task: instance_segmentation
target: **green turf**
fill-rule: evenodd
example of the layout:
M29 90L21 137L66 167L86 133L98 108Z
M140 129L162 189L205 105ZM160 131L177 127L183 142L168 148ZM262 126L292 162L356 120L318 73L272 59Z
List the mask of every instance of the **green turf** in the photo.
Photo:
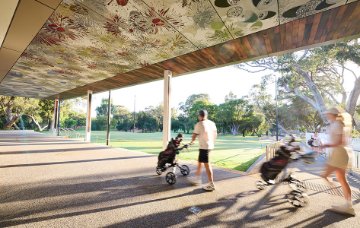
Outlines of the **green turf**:
M256 137L228 136L219 136L217 141L215 150L212 151L210 157L211 163L216 166L242 171L246 171L261 154L265 152L265 145L271 142L267 141L261 141ZM162 133L138 133L126 132L112 131L111 136L110 145L113 147L117 147L141 151L152 154L157 154L161 151L162 145ZM197 160L198 152L198 144L196 143L187 150L183 150L179 157L180 159L187 160ZM105 144L106 132L104 131L92 131L91 141L95 143ZM190 135L185 135L184 143L190 142ZM73 133L69 136L74 137L76 133ZM83 132L77 132L83 137ZM173 134L174 138L177 134Z

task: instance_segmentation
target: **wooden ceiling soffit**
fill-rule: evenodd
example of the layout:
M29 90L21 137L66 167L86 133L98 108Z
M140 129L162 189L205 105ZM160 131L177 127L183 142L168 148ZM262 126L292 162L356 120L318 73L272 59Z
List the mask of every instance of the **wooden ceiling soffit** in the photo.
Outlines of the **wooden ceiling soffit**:
M52 99L56 97L69 98L86 95L86 89L92 88L93 92L101 92L110 89L121 88L152 81L163 78L163 70L172 70L173 76L177 76L202 70L256 59L268 56L277 55L296 50L333 43L341 39L347 39L359 37L360 31L360 2L356 1L351 3L316 14L302 18L290 21L286 23L220 44L205 48L151 65L146 66L111 78L89 84L85 86L73 89L47 98Z

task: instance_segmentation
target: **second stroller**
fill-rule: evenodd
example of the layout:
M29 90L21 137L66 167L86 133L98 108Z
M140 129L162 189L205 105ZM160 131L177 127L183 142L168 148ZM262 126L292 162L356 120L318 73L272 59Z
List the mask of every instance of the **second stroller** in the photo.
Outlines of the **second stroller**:
M306 188L305 183L297 179L292 175L287 173L287 168L288 164L294 162L298 160L302 160L306 163L314 163L315 159L315 153L313 152L303 154L298 152L302 149L295 141L295 139L292 135L291 138L286 144L281 146L276 152L274 157L269 161L262 164L260 170L262 181L258 181L256 184L258 189L263 190L265 187L273 185L277 183L288 183L293 190L287 196L288 201L297 207L301 207L306 205L308 200L306 193ZM283 173L282 177L278 178L280 173Z

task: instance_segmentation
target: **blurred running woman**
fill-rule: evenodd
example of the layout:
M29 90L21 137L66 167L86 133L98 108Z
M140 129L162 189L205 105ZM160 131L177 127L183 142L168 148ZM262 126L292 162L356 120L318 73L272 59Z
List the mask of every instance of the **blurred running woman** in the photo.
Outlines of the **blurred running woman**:
M341 185L344 195L345 199L345 203L340 205L333 205L332 210L336 212L352 215L355 215L355 212L352 206L351 195L351 190L347 181L346 176L346 169L348 168L350 151L349 144L351 136L352 124L352 119L350 115L339 108L330 108L325 112L326 116L330 123L328 131L329 137L329 143L323 144L320 148L329 148L331 153L324 172L323 177L328 181L328 177L331 173L335 172L337 179Z
M208 119L208 114L206 110L200 110L198 114L198 118L199 122L195 125L192 137L190 144L193 144L197 137L199 141L199 153L197 170L196 174L195 179L191 180L194 184L200 184L201 178L201 172L202 164L204 164L208 178L208 184L202 188L207 191L211 191L215 190L215 187L213 179L213 173L211 165L209 161L209 155L210 151L214 149L215 141L217 137L217 130L216 126L214 122Z

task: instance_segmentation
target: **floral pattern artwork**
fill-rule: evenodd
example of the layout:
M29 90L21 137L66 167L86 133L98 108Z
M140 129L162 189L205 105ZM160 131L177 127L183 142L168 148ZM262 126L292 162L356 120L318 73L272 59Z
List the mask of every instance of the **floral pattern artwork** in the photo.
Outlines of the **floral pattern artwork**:
M0 85L0 94L33 97L48 97L71 89L160 62L165 60L253 33L302 17L332 8L351 1L341 0L64 0L47 21Z
M277 0L212 0L214 6L230 31L232 35L236 38L240 37L263 30L274 26L279 25L278 14L278 4Z
M321 12L333 8L337 7L346 3L346 0L299 0L295 1L291 0L282 0L279 2L280 16L280 21L281 23L285 23L296 19L301 18Z
M166 0L161 1L157 0L134 0L139 6L143 2L148 6L152 8L157 8L166 9L175 20L181 21L180 26L172 26L194 44L197 48L202 48L215 45L233 39L233 38L217 13L209 0L184 0L182 1ZM168 21L165 17L161 17Z

